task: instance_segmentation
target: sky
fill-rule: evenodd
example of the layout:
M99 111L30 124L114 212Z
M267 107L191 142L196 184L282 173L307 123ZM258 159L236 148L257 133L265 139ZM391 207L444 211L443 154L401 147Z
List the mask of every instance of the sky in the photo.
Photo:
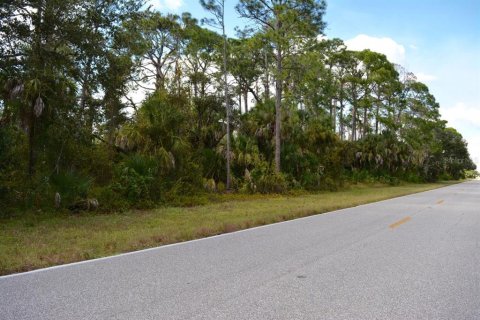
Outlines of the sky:
M328 25L324 32L328 38L341 38L351 50L369 49L386 54L390 61L402 65L417 76L418 80L425 83L440 104L441 117L448 121L448 125L457 129L468 142L470 155L480 169L480 0L327 0L327 10L324 19ZM209 15L201 7L198 0L149 0L161 12L181 13L187 11L199 19ZM235 27L241 27L249 23L239 18L235 10L236 0L226 0L226 9L227 33L231 36L235 36Z

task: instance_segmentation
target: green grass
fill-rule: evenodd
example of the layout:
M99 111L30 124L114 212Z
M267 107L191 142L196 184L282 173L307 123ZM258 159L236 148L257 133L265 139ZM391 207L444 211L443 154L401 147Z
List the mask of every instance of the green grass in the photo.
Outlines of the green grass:
M194 239L297 218L423 191L445 186L446 182L434 184L407 184L399 186L354 186L342 191L316 194L254 196L236 195L215 196L210 204L192 207L168 207L142 211L135 210L122 213L104 214L84 213L76 215L55 212L27 213L0 220L0 274L7 274L61 264L101 257L151 247Z

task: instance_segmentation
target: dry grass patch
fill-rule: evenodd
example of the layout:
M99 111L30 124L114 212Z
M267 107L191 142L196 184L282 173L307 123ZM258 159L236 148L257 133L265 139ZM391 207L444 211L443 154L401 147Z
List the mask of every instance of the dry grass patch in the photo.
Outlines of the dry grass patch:
M432 189L445 186L445 182L435 184L410 184L399 186L355 186L343 191L314 194L303 194L296 196L267 196L225 195L225 200L216 195L215 203L187 208L183 207L170 207L144 211L137 210L123 213L107 214L99 214L85 213L73 216L65 213L27 213L14 218L0 220L0 274L6 274L101 257L141 249L215 235L311 215Z

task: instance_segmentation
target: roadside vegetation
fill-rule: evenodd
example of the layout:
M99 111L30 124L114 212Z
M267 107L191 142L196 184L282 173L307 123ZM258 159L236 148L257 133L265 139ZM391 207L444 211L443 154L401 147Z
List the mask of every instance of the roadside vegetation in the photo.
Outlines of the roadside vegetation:
M468 179L478 179L480 177L480 173L478 171L474 170L466 170L465 173L465 178Z
M456 180L477 175L464 138L441 118L440 106L425 84L418 81L414 74L374 51L349 51L342 40L324 37L326 4L324 0L249 0L229 1L246 23L236 36L224 34L229 22L224 17L225 0L200 0L209 17L200 21L188 13L176 15L155 11L142 0L77 0L24 0L1 3L0 17L0 272L5 273L91 258L157 245L175 242L303 216L435 187L435 181ZM371 187L347 189L349 185L360 183Z
M202 24L190 14L172 15L153 10L140 0L86 0L80 5L74 0L8 1L0 7L0 207L0 215L7 216L19 211L57 210L109 212L179 203L204 192L255 194L334 190L349 182L380 182L394 185L402 182L427 182L463 178L466 170L475 170L462 135L441 119L438 103L425 85L403 67L390 63L384 55L367 50L359 52L348 50L341 39L324 38L326 3L320 0L273 1L241 0L236 2L237 13L250 27L231 39L215 31L225 29L224 0L201 1L211 19Z
M104 214L85 212L74 215L67 211L57 211L20 213L14 217L0 219L0 274L6 274L66 263L91 259L141 249L200 238L297 218L358 205L445 186L447 182L433 184L406 184L398 186L372 185L355 185L338 192L325 192L313 194L265 195L241 195L237 194L209 195L207 199L197 198L198 202L207 201L211 204L188 207L165 207L149 210L130 210L122 213Z

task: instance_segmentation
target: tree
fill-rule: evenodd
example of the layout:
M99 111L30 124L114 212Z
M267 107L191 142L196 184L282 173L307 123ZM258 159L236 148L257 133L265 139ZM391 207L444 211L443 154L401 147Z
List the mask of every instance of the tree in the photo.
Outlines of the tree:
M145 53L139 56L137 62L141 67L142 71L139 78L136 83L148 84L153 81L155 86L155 90L162 90L166 89L166 83L168 75L172 72L175 61L178 56L178 51L180 50L178 38L181 36L180 33L179 16L170 14L165 16L158 12L152 12L148 11L136 22L139 26L139 31L142 36L145 48Z
M182 59L184 70L190 86L194 98L204 98L214 78L213 74L217 61L216 56L218 48L222 47L223 40L220 35L213 31L202 27L198 25L196 20L191 18L189 14L183 14L182 16L185 32L184 31L186 41Z
M18 117L9 121L19 121L28 134L28 174L34 176L39 150L46 156L49 152L59 153L58 147L50 149L46 148L53 138L48 136L52 126L70 133L85 134L84 128L68 130L73 118L79 119L86 118L91 135L93 119L103 112L96 109L100 101L92 101L93 95L102 91L100 79L106 72L113 76L113 69L109 69L115 38L118 33L120 17L126 20L144 4L142 0L125 0L113 2L109 0L87 1L80 6L75 1L45 0L27 0L23 1L9 1L0 8L0 35L2 39L1 52L6 55L5 66L8 73L2 75L2 80L14 95L8 94L3 101L7 112ZM58 160L53 163L58 168ZM38 147L41 142L44 148Z
M271 42L275 52L276 68L275 81L275 170L277 173L281 171L281 132L282 110L282 97L284 82L284 60L290 55L294 54L300 50L303 43L308 39L315 38L321 34L324 28L325 24L322 19L325 12L326 4L323 0L240 0L240 2L236 7L241 17L249 19L258 25L266 38Z
M230 125L230 113L231 113L228 93L227 66L227 49L228 41L225 28L225 0L200 0L201 5L215 17L215 20L211 19L203 20L212 26L215 26L221 29L223 38L223 75L224 97L226 113L226 138L227 142L226 157L226 170L227 174L226 181L226 187L228 191L231 186L231 148Z
M442 143L442 149L443 163L445 170L452 178L457 179L464 178L464 170L475 170L476 166L470 158L467 146L467 143L459 132L453 128L446 128L440 131L440 140Z
M259 45L261 45L256 37L251 38L231 39L231 62L229 66L231 73L238 85L238 91L239 95L243 95L245 113L249 111L248 93L251 93L257 103L261 101L258 93L252 86L260 77L263 71L268 74L267 68L261 64L263 64L262 57L263 53ZM243 97L239 97L240 102Z
M202 191L221 192L227 189L254 192L282 192L289 187L317 190L335 189L346 179L357 181L376 179L382 182L396 183L400 180L420 182L463 177L465 170L474 168L463 137L441 119L438 102L425 84L400 66L392 65L384 55L370 51L348 51L341 39L318 39L323 29L324 0L241 0L237 7L238 13L254 22L255 28L245 28L235 39L226 37L225 0L202 0L201 4L210 12L212 18L203 21L217 29L203 26L189 14L165 15L145 5L143 0L86 0L81 3L71 0L6 0L0 7L0 168L0 199L2 208L20 204L50 207L59 192L65 206L88 197L95 197L106 210L127 206L150 206ZM141 102L135 92L140 87L151 90ZM238 100L239 109L231 107Z

